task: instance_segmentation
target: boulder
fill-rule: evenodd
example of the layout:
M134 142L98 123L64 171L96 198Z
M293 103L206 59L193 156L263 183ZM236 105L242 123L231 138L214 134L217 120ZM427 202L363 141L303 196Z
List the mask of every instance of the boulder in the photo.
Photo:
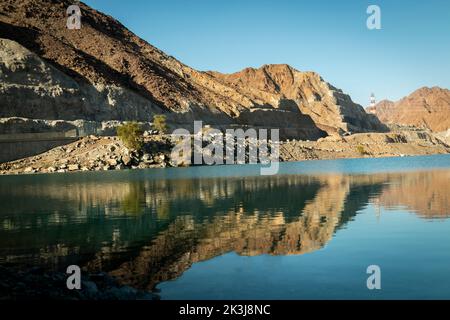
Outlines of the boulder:
M107 162L110 166L115 166L119 163L118 162L116 159L112 158L113 159L108 159Z
M129 166L131 164L132 160L130 156L128 155L123 155L121 159L122 161L125 166Z
M71 171L76 171L80 169L80 168L79 164L72 164L68 166L68 170Z

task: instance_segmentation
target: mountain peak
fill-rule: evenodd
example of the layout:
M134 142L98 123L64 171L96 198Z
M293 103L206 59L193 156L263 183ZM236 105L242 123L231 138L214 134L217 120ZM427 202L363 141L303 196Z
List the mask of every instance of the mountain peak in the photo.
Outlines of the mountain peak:
M427 96L437 94L445 94L446 91L450 91L447 89L446 89L436 86L431 87L425 86L416 90L412 93L409 95L412 96L422 95Z

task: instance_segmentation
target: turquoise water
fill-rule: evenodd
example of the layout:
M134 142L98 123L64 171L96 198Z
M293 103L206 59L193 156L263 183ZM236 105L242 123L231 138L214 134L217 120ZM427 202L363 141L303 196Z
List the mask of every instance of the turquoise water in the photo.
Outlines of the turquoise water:
M251 165L108 172L0 177L0 264L9 268L24 269L38 265L51 270L64 270L69 264L78 264L88 272L105 271L116 277L123 283L137 288L158 291L163 299L450 299L450 156L441 156L323 161L283 163L277 176L259 176L259 166ZM381 267L381 290L368 290L366 269L370 264Z

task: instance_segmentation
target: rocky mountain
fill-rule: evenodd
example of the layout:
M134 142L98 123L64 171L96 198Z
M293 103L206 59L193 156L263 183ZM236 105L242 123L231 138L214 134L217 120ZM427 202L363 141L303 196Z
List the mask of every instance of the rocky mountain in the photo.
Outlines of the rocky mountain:
M282 101L279 107L299 109L302 113L310 116L318 127L329 133L333 133L337 131L347 132L376 131L383 131L383 127L377 118L367 114L361 106L353 102L349 96L326 82L316 72L301 72L287 65L265 65L258 69L248 68L234 74L222 74L215 72L208 73L220 82L231 87L259 104L261 108L269 108L273 106L275 101Z
M366 108L368 112L376 115L382 121L386 123L405 125L411 125L423 128L429 129L435 132L443 132L450 129L450 90L437 87L428 88L424 87L415 91L408 96L396 102L387 100L383 100L373 107Z
M396 102L386 99L379 101L375 106L366 107L366 111L369 113L376 115L380 120L383 119L382 121L385 122L389 122L387 120L390 115L389 115L393 110L395 103Z
M73 3L68 0L29 0L18 2L11 0L5 0L0 3L0 117L17 117L57 120L74 120L79 119L99 121L116 120L132 120L149 121L154 114L164 113L173 127L189 127L194 120L202 120L206 123L221 127L236 125L282 129L281 135L314 140L329 134L350 132L383 131L387 129L374 115L369 115L347 95L326 82L316 73L298 71L288 65L267 65L257 69L250 68L234 74L227 75L214 72L201 72L187 66L136 36L118 21L81 3L82 25L81 30L69 30L66 26L66 8Z

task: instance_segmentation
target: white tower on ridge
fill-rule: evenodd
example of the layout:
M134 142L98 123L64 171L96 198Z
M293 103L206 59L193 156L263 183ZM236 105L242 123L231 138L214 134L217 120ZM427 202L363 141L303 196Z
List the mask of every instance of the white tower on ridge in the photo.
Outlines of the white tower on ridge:
M372 93L370 97L370 106L373 107L376 105L376 101L374 93Z

